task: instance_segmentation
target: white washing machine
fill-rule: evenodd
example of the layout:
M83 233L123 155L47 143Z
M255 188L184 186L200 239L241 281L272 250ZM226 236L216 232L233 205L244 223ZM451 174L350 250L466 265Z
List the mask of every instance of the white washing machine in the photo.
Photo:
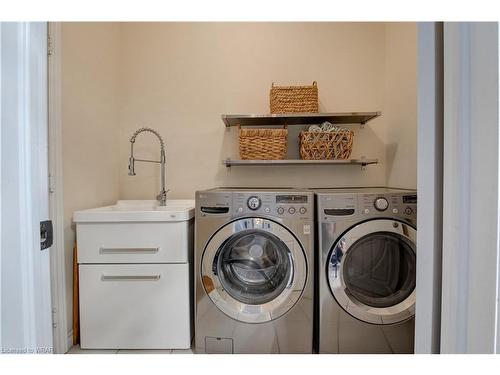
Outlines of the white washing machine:
M317 307L318 326L317 331L318 353L414 353L414 322L415 304L417 191L382 188L357 188L353 189L316 189L319 254L318 258Z
M289 189L247 189L220 188L196 192L195 251L195 350L199 353L312 353L313 339L314 196L312 192Z

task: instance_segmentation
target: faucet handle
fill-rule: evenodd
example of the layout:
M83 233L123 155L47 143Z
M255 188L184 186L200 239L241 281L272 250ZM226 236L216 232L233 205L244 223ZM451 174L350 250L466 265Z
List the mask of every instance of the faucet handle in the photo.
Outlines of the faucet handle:
M165 190L164 188L157 196L157 200L159 201L160 206L166 206L167 194L167 193L170 189Z
M128 175L130 176L134 176L136 175L135 170L135 159L132 155L130 158L129 156L129 163L128 168L129 170Z

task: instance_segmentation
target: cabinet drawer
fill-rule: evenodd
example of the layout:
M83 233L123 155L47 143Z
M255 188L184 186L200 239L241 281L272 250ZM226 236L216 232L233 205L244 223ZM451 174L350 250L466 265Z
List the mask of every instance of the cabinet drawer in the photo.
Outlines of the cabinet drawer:
M95 263L99 264L106 263L183 263L192 260L193 220L181 222L105 223L77 223L78 263Z
M97 349L156 349L189 348L191 340L190 313L189 264L141 264L137 265L79 265L81 348Z

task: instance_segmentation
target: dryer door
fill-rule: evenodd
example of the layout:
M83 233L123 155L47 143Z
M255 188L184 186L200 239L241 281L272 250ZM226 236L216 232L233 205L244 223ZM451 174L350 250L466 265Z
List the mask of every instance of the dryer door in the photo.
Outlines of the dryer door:
M249 323L262 323L278 318L290 310L300 297L305 286L307 271L307 263L302 247L290 231L277 222L260 218L244 218L230 223L221 228L209 241L203 254L201 268L203 284L206 292L217 307L228 316L236 320Z
M374 219L355 226L350 229L335 243L329 256L328 269L329 285L336 300L349 314L360 320L375 324L391 324L407 320L415 315L416 249L416 230L407 224L396 220L384 219Z

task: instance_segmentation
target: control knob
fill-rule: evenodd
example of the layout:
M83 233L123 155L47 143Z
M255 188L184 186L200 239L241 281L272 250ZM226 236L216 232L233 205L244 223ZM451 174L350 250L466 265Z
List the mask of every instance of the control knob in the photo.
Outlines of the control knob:
M248 207L252 210L257 210L261 205L261 201L258 197L254 196L253 196L249 198L247 202Z
M374 203L374 207L379 211L384 211L388 208L389 204L386 198L382 197L378 197L380 198L375 199Z
M277 209L277 213L281 215L284 214L284 208L282 207L278 207Z

